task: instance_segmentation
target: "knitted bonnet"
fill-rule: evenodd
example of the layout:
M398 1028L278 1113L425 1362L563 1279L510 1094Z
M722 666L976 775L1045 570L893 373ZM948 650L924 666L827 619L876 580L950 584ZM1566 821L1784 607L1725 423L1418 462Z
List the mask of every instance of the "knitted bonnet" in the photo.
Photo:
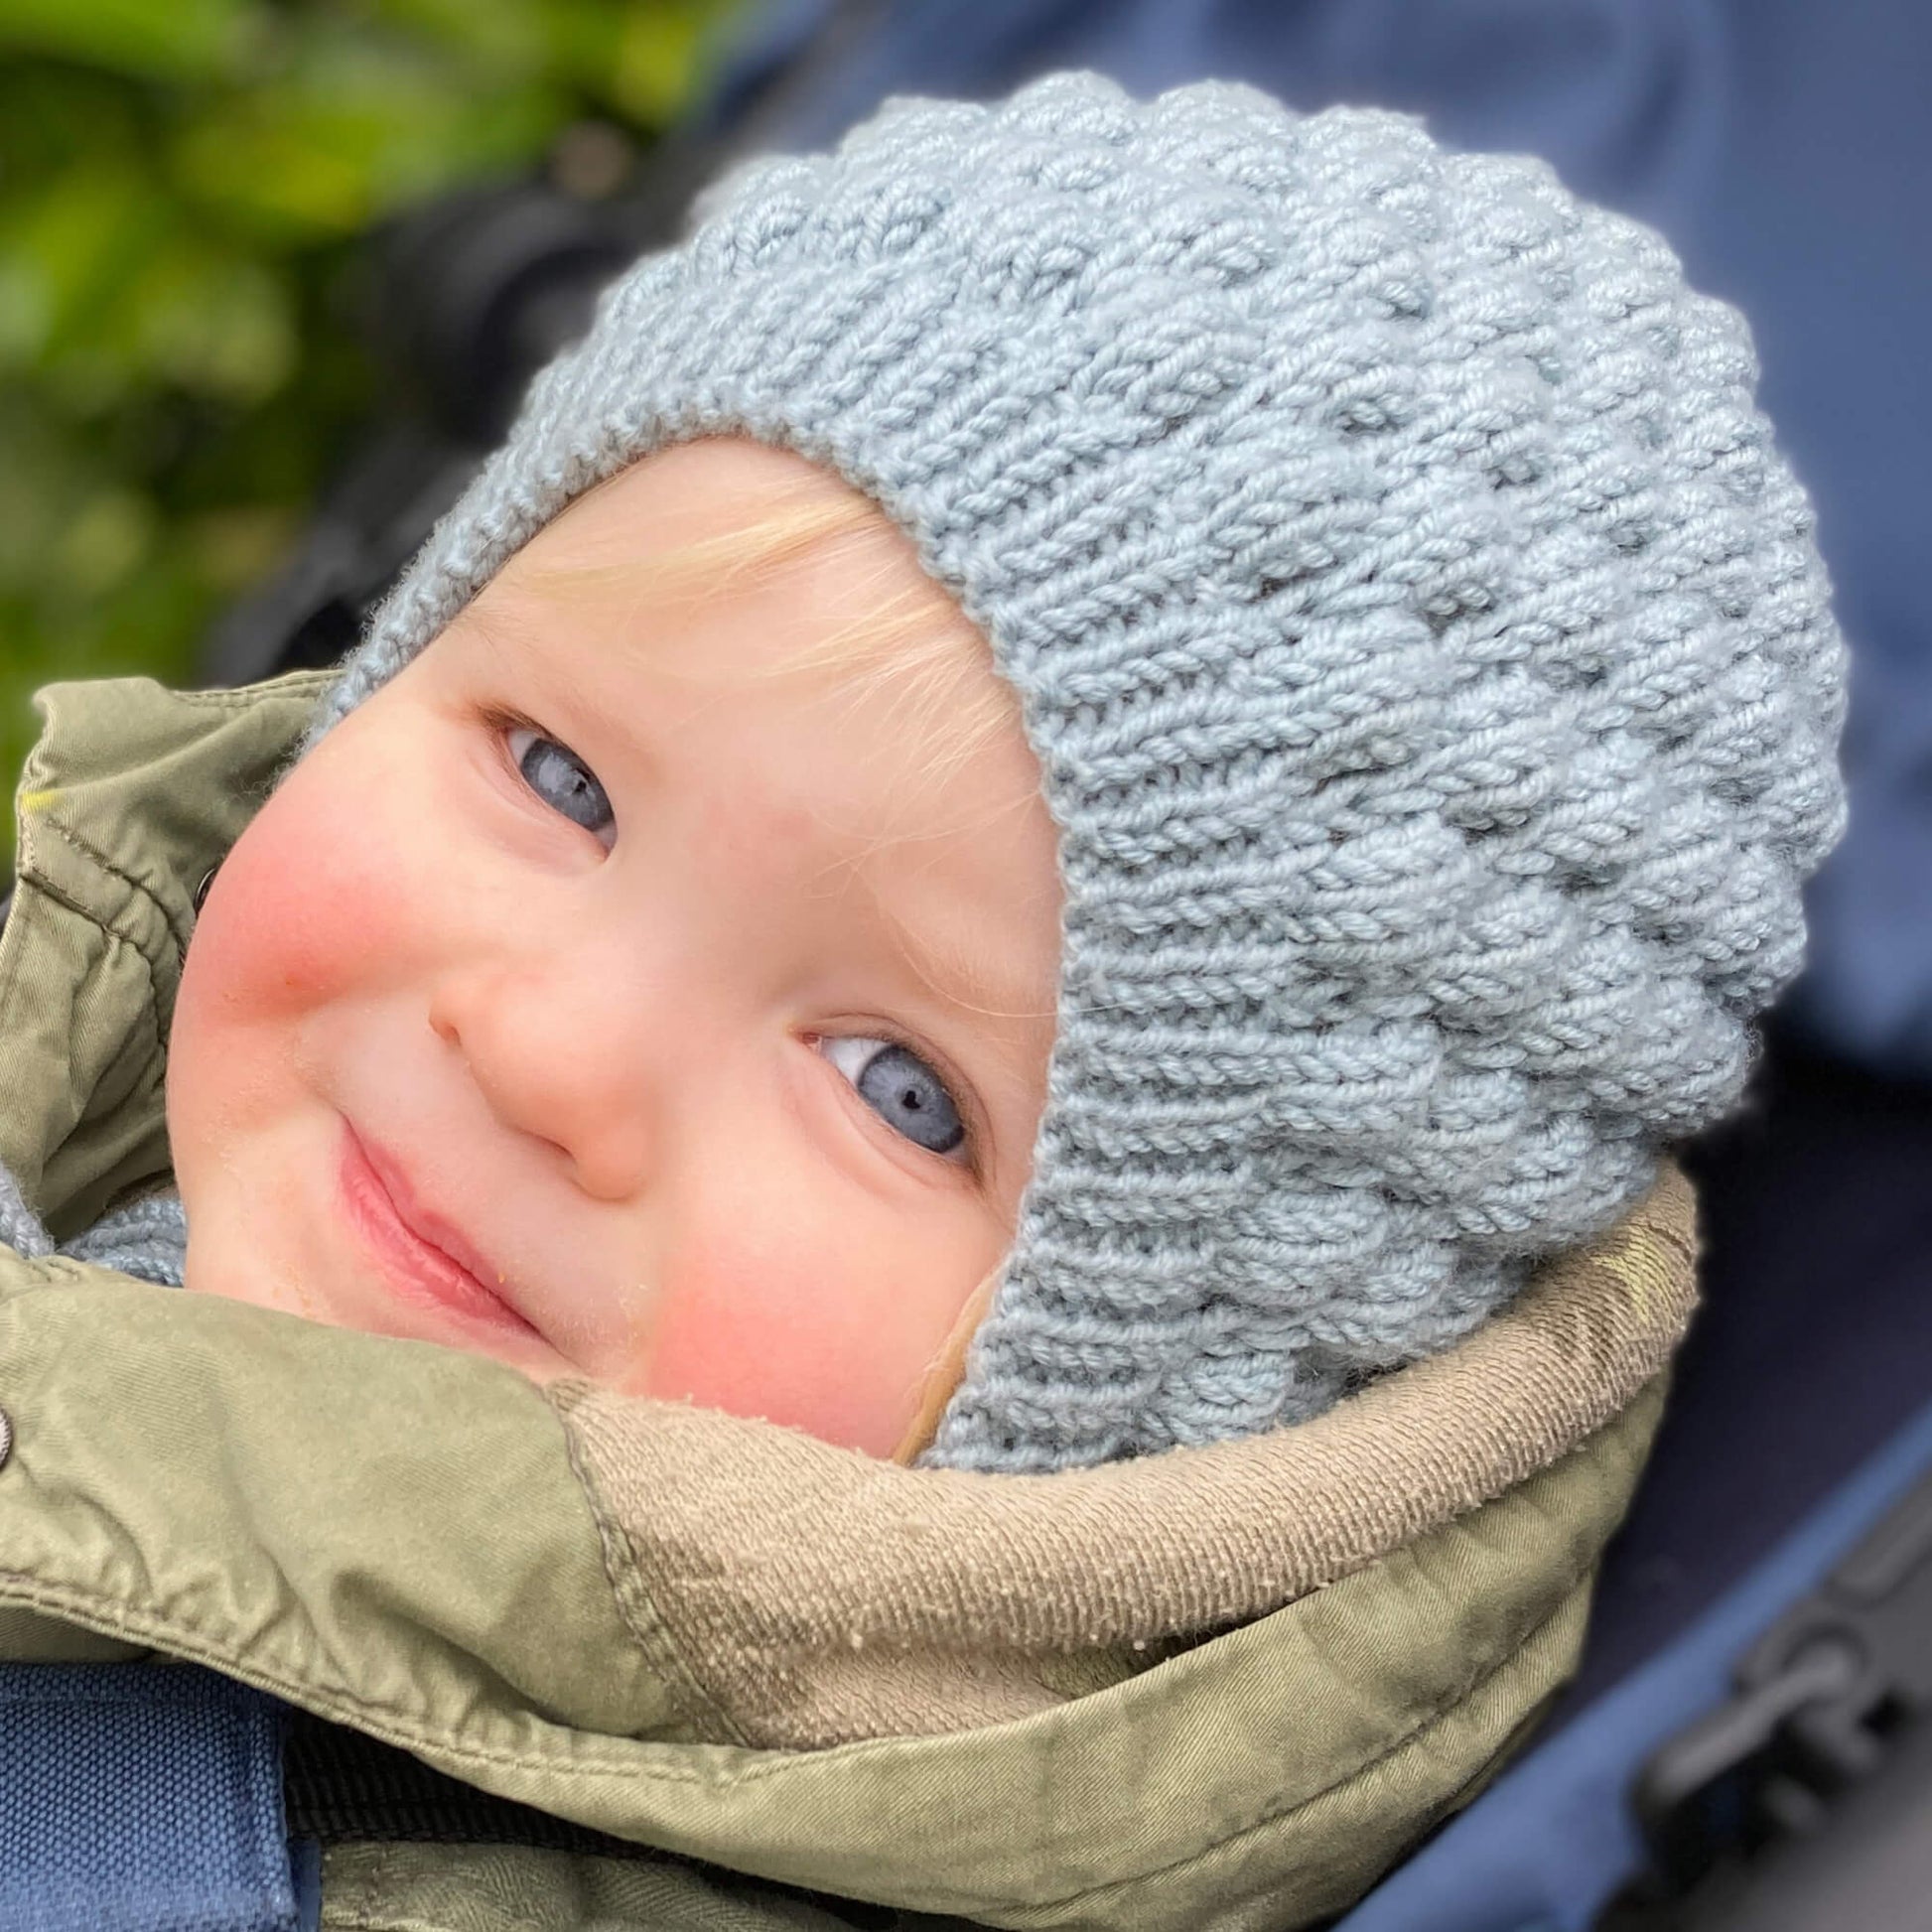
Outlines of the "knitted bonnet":
M606 294L590 337L537 378L513 431L385 601L317 726L321 732L421 650L523 543L583 491L656 448L741 432L823 463L877 501L980 627L1019 698L1057 831L1064 894L1062 975L1047 1103L1010 1256L929 1458L957 1468L1044 1470L1242 1435L1312 1415L1370 1373L1440 1350L1511 1297L1536 1259L1603 1230L1646 1190L1663 1146L1713 1121L1739 1095L1753 1020L1801 962L1800 888L1838 834L1842 653L1806 501L1753 404L1754 356L1737 314L1688 291L1669 249L1645 227L1577 203L1539 161L1446 153L1410 118L1346 108L1301 117L1245 86L1194 85L1140 104L1095 75L1065 75L989 106L897 100L826 157L760 160L711 192L683 245L645 259Z

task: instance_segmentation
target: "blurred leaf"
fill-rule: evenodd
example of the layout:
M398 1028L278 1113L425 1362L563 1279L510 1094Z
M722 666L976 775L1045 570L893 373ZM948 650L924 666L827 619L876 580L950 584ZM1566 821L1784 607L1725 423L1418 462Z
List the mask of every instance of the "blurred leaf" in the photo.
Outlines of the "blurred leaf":
M193 246L155 258L127 291L127 308L134 321L141 368L153 378L243 403L257 400L277 390L291 375L299 352L292 305L281 279L263 264Z
M238 593L264 577L287 552L297 536L298 519L293 506L247 505L204 514L191 521L185 530L202 577L212 590L227 596Z
M157 535L158 518L152 501L125 487L110 487L93 494L61 533L50 560L73 594L90 598L120 587L151 552Z
M0 445L8 460L0 466L0 599L27 594L46 571L46 555L74 494L75 450L38 397L19 385L0 390Z
M564 117L564 104L537 84L479 91L450 86L449 77L409 52L321 36L301 48L287 75L229 99L183 129L174 148L174 178L198 202L284 246L355 233L382 215L461 181L529 164Z
M658 5L632 7L621 18L617 64L612 85L617 104L651 124L669 117L682 98L709 20L717 10L700 11L687 5Z
M141 163L146 155L152 89L131 85L120 75L45 61L10 61L0 56L0 202L15 204L42 189L75 164Z
M52 291L45 277L9 253L0 253L0 369L34 361L43 350L51 335L53 320Z
M557 74L572 80L594 95L616 101L611 82L618 69L627 9L605 4L603 0L553 0L542 12L548 61Z
M542 9L524 0L383 0L378 11L385 24L412 32L426 42L436 44L466 67L512 79L540 72L546 56Z
M5 257L15 317L35 325L17 338L23 360L42 360L54 368L65 360L96 358L112 327L116 304L136 272L155 249L168 216L153 185L133 167L108 161L72 171L56 181L40 198L14 209L0 232L0 255Z
M133 76L179 81L208 78L229 71L252 41L257 11L244 0L0 0L0 52L36 53L84 62Z
M279 276L267 266L199 238L188 229L184 213L132 169L101 167L76 172L0 225L0 367L39 365L74 409L86 412L107 406L136 389L159 383L249 401L269 393L287 379L299 352L290 303Z
M376 377L363 345L345 331L335 291L366 227L424 198L535 167L564 128L611 123L639 147L681 107L726 0L0 0L0 776L10 778L37 728L27 695L52 678L145 672L178 682L193 677L198 641L221 607L269 572L297 538L319 486L375 409ZM0 814L0 864L11 849L11 819Z

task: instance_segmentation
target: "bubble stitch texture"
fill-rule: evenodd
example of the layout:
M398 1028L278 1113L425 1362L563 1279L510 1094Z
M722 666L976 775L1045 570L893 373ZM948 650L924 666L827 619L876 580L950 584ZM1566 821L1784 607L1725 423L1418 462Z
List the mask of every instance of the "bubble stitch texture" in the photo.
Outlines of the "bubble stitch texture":
M710 193L684 245L643 262L606 295L590 338L540 376L512 433L381 609L318 730L397 671L572 497L654 448L703 434L746 433L827 464L877 500L981 627L1022 702L1061 844L1064 962L1048 1100L1013 1251L930 1459L984 1470L1051 1469L1254 1432L1315 1414L1363 1376L1445 1347L1515 1293L1535 1259L1601 1231L1646 1189L1663 1146L1721 1115L1740 1092L1757 1015L1800 964L1800 889L1839 833L1843 661L1807 504L1753 401L1754 356L1739 317L1691 291L1652 232L1575 201L1540 162L1445 152L1408 118L1348 108L1300 117L1248 88L1207 84L1139 104L1094 75L1042 80L998 107L897 101L830 156L753 163Z

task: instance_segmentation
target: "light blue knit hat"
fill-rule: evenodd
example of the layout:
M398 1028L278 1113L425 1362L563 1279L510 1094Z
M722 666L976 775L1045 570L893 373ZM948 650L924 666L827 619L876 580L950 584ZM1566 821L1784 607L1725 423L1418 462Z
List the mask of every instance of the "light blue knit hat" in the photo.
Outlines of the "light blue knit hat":
M1046 1469L1251 1433L1316 1413L1363 1376L1443 1348L1513 1295L1536 1259L1604 1229L1647 1188L1663 1146L1719 1117L1740 1092L1756 1016L1799 966L1802 886L1841 828L1842 653L1806 502L1753 404L1753 353L1738 316L1691 291L1654 233L1575 201L1538 161L1445 153L1409 118L1343 108L1305 118L1242 86L1193 85L1141 105L1094 75L1043 80L999 107L897 101L829 157L760 161L709 196L686 244L643 261L607 295L589 340L538 378L514 431L383 605L318 730L389 678L573 497L648 452L683 438L740 431L823 462L877 500L983 629L1023 704L1058 832L1065 897L1062 990L1048 1100L1013 1252L930 1459L985 1470Z

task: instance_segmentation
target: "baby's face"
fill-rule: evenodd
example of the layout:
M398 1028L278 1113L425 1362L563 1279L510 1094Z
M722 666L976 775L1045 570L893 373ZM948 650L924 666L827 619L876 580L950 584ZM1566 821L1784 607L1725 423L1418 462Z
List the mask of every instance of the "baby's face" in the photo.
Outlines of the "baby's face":
M899 685L795 668L797 655L897 599L930 599L932 623L955 629L963 691L1005 703L983 645L885 524L700 597L668 594L648 567L841 483L788 455L718 440L661 452L581 500L540 534L415 662L330 734L277 790L220 870L190 951L170 1051L168 1122L190 1228L187 1286L370 1331L425 1338L489 1354L540 1379L577 1372L621 1389L769 1418L883 1456L900 1449L1012 1236L1044 1095L1058 964L1056 845L1032 755L1012 712L960 758Z

